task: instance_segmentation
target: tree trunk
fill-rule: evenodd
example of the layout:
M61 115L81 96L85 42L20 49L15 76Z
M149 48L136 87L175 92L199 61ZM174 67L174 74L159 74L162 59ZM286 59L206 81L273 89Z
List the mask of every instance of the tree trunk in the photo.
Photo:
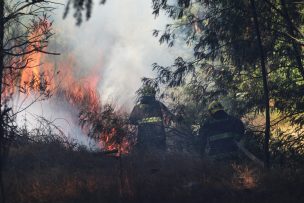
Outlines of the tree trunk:
M258 46L259 47L260 57L261 69L263 81L263 85L264 101L266 118L265 125L265 130L264 151L264 156L265 167L268 168L270 167L270 154L269 150L270 130L270 115L269 98L268 77L266 69L265 60L265 55L262 43L259 25L255 3L255 0L250 0L252 11L254 23L254 27L256 34Z
M290 18L289 14L287 9L285 0L280 0L280 1L282 8L282 12L284 16L284 19L287 25L288 34L293 37L296 38L297 38L296 31L294 30L294 26L291 19ZM298 69L303 78L304 78L304 69L301 57L301 48L300 46L295 39L291 39L291 41L293 48Z
M4 65L4 55L3 50L4 30L4 0L0 0L0 183L1 201L4 203L5 201L4 187L3 180L3 173L4 155L4 151L5 153L4 146L4 131L3 126L2 107L2 84Z

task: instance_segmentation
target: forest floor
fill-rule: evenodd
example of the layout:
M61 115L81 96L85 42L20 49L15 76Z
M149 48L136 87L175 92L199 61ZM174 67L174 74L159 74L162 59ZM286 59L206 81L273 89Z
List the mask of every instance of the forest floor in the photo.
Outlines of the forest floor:
M205 202L255 202L304 202L304 169L276 168L266 171L249 163L216 163L201 159L196 155L175 153L161 154L156 153L143 156L132 154L118 157L89 152L84 150L76 151L70 150L59 143L54 142L46 144L38 144L28 143L11 149L4 173L6 199L8 203L38 202L49 203L78 203L103 202L107 203L116 202L136 202L140 203L149 202Z

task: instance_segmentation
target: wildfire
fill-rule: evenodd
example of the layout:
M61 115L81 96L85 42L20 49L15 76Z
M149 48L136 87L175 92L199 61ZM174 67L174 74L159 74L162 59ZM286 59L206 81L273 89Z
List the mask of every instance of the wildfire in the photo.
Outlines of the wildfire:
M117 130L114 128L112 128L110 132L110 133L105 134L100 137L104 137L105 139L100 140L100 144L99 142L100 147L105 149L108 151L113 151L117 150L117 154L125 154L129 153L131 149L130 148L131 145L127 139L122 139L120 143L116 144L118 143L113 142L113 139L116 139L117 134Z
M28 39L29 46L27 46L24 57L20 60L26 61L24 68L21 68L20 86L28 95L31 90L38 91L51 91L55 87L55 83L48 83L55 75L51 73L54 69L52 64L45 62L42 67L43 53L48 45L48 37L49 37L52 24L45 18L33 23L33 27L29 34Z
M14 86L19 86L20 92L24 93L28 95L44 92L46 92L58 98L65 100L74 108L79 112L79 120L85 124L81 126L85 134L89 134L88 132L95 126L102 121L100 115L103 107L100 100L100 96L97 90L98 85L101 79L98 73L98 68L102 66L99 64L86 76L77 76L77 61L73 55L60 58L63 61L49 62L50 58L38 50L44 50L46 46L40 43L39 37L44 37L45 28L49 24L40 24L42 25L37 25L36 34L29 36L29 40L35 40L32 46L37 47L37 51L33 51L29 56L25 67L20 70L19 84ZM117 136L121 136L114 127L109 131L101 129L100 136L93 136L100 139L100 148L107 151L116 150L120 153L127 153L129 150L129 142L123 138L118 142L116 142ZM10 89L11 92L16 93L15 89Z

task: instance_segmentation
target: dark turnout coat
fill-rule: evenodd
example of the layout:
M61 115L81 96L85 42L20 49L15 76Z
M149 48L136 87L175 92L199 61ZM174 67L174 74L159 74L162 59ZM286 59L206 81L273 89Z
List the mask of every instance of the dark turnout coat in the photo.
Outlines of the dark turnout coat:
M163 121L162 109L166 107L160 102L154 99L155 97L150 96L146 96L141 99L140 103L135 106L132 111L129 119L131 124L138 125L138 133L136 149L151 150L155 149L164 150L166 149L166 139Z
M206 152L210 156L219 156L226 155L237 152L238 149L235 141L239 141L242 137L244 133L244 126L241 120L229 115L223 111L218 111L214 116L207 119L200 129L199 133L202 139L202 145L203 153Z

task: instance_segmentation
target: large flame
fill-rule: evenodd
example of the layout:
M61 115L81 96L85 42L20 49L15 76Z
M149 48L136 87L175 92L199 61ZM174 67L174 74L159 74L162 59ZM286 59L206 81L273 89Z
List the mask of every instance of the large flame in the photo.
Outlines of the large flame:
M83 109L92 114L97 114L101 112L102 106L97 88L101 78L99 73L98 75L98 68L102 67L99 63L90 73L84 76L80 73L77 76L77 61L73 55L62 57L59 58L63 61L49 62L49 57L38 50L34 52L32 52L26 65L20 72L21 74L19 78L19 87L24 91L20 91L28 95L38 93L42 91L50 93L56 97L66 100L72 107L79 111L83 110ZM103 133L100 137L100 147L104 150L118 150L119 153L125 153L129 152L128 141L124 140L118 144L110 141L117 135L116 129L114 127L110 132L106 134ZM43 37L44 27L47 25L39 25L35 31L35 35L30 35L29 38L34 40L33 46L38 47L42 47L43 51L45 46L41 44L38 36ZM9 88L11 90L7 94L14 92L16 93L16 89ZM84 133L87 133L89 130L82 126ZM94 124L89 124L85 127L89 127Z
M26 51L27 54L22 58L18 60L25 60L27 65L21 69L20 86L28 95L31 90L35 91L39 90L43 91L50 90L54 87L55 83L47 83L52 80L53 75L51 74L53 69L54 69L52 65L45 62L42 67L43 54L48 44L48 40L47 40L50 28L53 25L46 19L42 19L37 22L33 22L33 28L28 36L29 47L28 45Z

